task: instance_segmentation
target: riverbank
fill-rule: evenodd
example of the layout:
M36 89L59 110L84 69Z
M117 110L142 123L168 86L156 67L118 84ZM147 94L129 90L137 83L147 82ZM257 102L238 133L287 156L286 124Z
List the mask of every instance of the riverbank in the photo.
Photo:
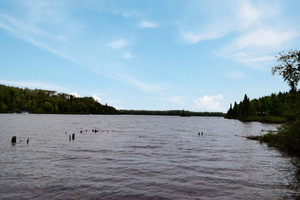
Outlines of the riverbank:
M296 121L288 125L281 126L276 133L272 132L268 132L267 134L260 136L250 136L246 137L247 139L256 140L263 142L267 144L291 155L300 158L300 129L300 120L296 120Z
M230 119L234 119L239 120L243 122L251 122L253 121L265 123L278 124L282 124L288 121L285 118L277 116L256 116L242 117L238 117L226 116L223 118Z

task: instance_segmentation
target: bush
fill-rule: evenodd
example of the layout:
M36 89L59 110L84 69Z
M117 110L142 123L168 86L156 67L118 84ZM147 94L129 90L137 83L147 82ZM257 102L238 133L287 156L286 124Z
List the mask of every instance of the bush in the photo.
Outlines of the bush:
M279 128L277 134L269 133L266 134L261 137L261 141L268 143L271 146L277 147L281 149L282 150L286 151L300 157L300 120L298 119L290 125L288 126L283 126Z

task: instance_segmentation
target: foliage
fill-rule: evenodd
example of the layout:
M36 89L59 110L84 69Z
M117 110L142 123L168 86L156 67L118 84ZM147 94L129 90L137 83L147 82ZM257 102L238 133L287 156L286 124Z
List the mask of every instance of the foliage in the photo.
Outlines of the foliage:
M277 73L283 77L284 81L288 82L289 86L291 87L291 91L296 91L296 88L300 79L300 51L294 50L295 51L291 51L286 54L283 53L285 52L280 53L278 57L278 62L280 62L280 64L272 68L272 72L273 76L276 72Z
M23 111L27 111L30 113L38 113L61 114L117 114L117 110L111 106L103 105L95 100L91 97L76 98L74 96L63 93L58 93L55 91L42 90L38 89L32 90L26 88L24 89L2 85L0 85L0 113L19 113Z
M267 143L271 146L277 147L283 150L298 156L300 155L300 119L295 120L291 125L287 126L283 126L278 129L278 133L277 134L269 133L262 136L261 136L260 140Z

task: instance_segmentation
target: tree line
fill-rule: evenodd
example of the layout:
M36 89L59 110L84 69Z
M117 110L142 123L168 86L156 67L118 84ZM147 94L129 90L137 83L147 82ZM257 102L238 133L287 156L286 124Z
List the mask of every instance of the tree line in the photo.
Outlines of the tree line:
M183 113L187 116L224 116L224 113L220 112L196 112L181 110L167 110L163 111L157 110L119 110L120 115L121 114L134 115L160 115L177 116L182 116Z
M240 103L234 102L233 106L232 103L225 117L233 119L238 119L242 121L258 121L275 123L279 123L287 121L294 121L300 114L300 91L295 91L293 92L283 92L285 93L280 92L277 94L274 93L268 96L260 97L262 98L250 100L248 96L245 94L243 101L239 102Z
M30 113L62 114L117 114L118 112L114 107L102 104L96 101L91 97L85 97L79 98L72 95L67 94L63 93L58 93L55 91L37 89L33 90L26 88L25 89L21 88L2 85L0 85L0 113L20 113L23 111L27 111Z

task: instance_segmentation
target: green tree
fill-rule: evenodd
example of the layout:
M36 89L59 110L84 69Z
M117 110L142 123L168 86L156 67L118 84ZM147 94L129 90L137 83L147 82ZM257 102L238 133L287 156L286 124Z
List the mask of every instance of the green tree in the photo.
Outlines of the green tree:
M7 111L7 106L4 102L0 102L0 113L6 113Z
M243 117L249 117L250 113L250 101L246 94L245 95L243 101L242 103L241 101L241 110L240 110L242 118Z
M230 104L230 107L227 113L228 116L233 116L233 113L232 104Z
M239 109L238 104L235 102L234 101L234 106L232 112L234 117L238 117Z
M52 113L53 111L53 107L51 103L47 101L47 102L44 103L43 108L43 112L48 113Z
M300 51L296 50L292 51L289 51L286 55L284 52L280 53L279 52L278 61L280 64L272 68L272 73L273 75L277 73L283 77L284 81L286 81L290 87L292 92L296 91L296 88L300 79Z

